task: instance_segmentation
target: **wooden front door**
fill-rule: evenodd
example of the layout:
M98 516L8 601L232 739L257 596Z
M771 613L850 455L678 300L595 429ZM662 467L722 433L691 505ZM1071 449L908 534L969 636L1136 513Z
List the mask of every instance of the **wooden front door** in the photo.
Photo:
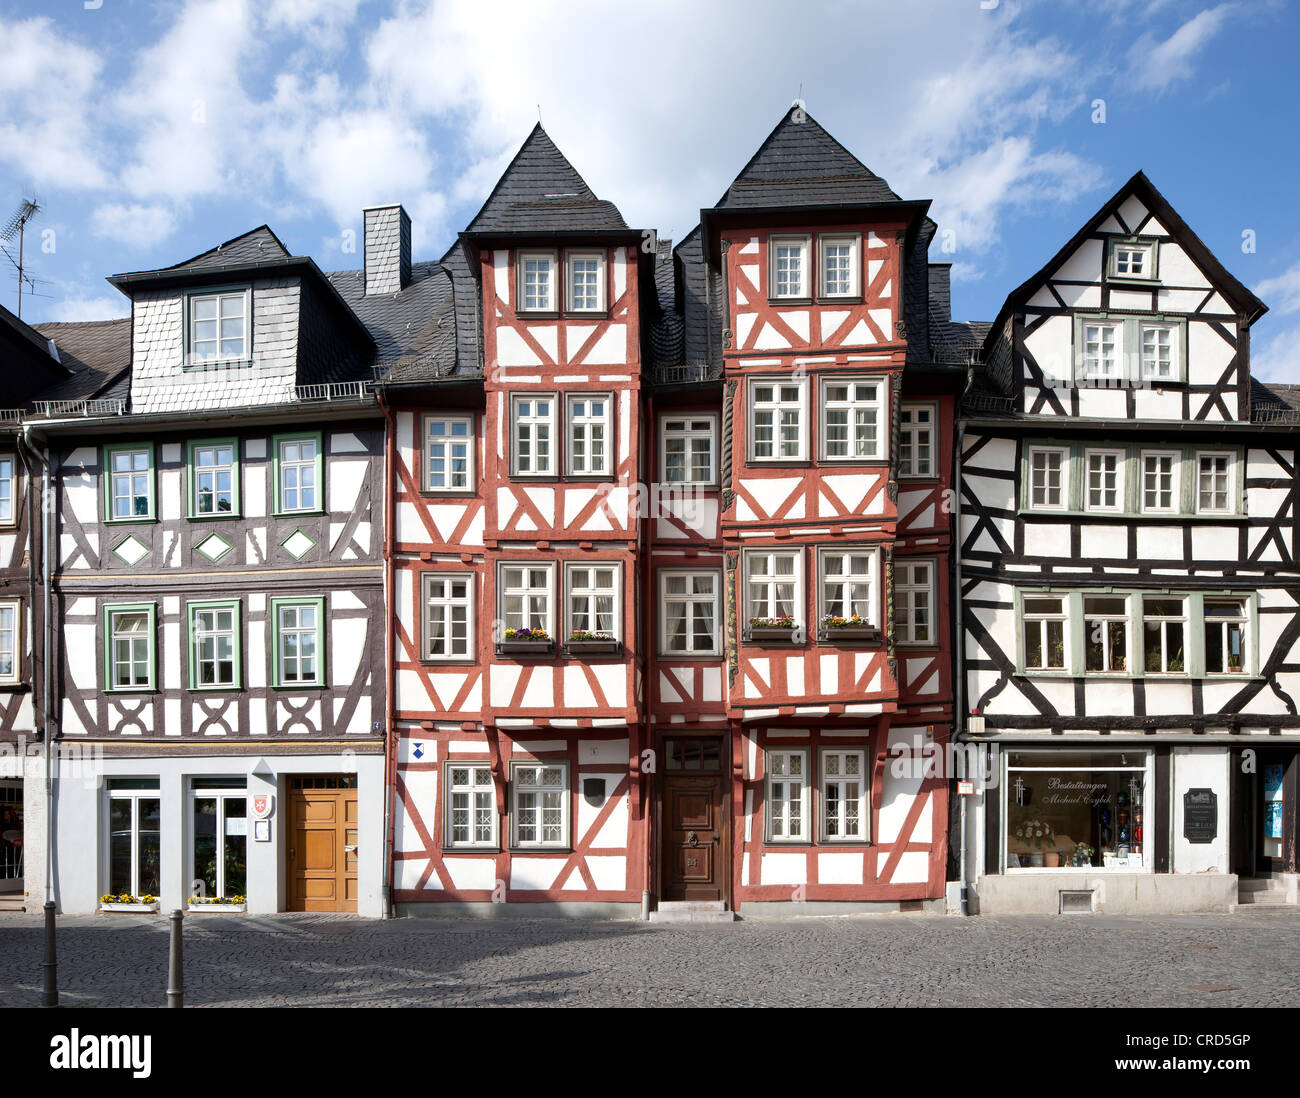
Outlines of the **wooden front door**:
M702 739L672 739L665 741L666 768L662 780L662 855L663 899L670 901L724 901L728 895L729 845L724 809L721 738Z
M288 808L287 908L292 911L357 912L358 825L356 780L354 776L319 775L291 778Z

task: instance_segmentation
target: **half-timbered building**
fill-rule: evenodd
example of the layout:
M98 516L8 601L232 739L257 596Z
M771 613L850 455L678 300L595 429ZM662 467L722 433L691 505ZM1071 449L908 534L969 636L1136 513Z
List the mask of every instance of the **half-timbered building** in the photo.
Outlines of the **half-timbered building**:
M1084 910L1223 910L1235 902L1296 897L1296 781L1300 723L1300 573L1297 569L1295 416L1287 401L1250 379L1250 329L1266 307L1230 274L1141 172L1126 183L1042 269L1011 294L986 338L958 426L962 701L990 783L974 800L967 871L981 912Z

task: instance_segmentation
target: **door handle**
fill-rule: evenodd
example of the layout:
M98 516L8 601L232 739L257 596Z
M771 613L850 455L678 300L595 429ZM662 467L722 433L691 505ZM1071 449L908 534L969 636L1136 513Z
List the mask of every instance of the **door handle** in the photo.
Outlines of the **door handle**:
M354 853L357 851L357 845L353 844L344 846L345 852Z

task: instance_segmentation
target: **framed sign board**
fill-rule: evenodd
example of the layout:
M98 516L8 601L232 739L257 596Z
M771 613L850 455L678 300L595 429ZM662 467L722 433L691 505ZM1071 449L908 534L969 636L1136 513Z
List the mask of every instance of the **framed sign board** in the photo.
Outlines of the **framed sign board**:
M1217 794L1210 788L1192 788L1185 791L1183 807L1184 837L1191 844L1207 844L1213 842L1217 836L1218 813Z

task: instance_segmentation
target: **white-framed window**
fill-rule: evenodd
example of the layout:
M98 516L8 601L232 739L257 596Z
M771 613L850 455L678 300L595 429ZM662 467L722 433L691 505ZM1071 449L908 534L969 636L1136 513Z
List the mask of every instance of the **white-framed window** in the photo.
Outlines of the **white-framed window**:
M821 570L821 615L849 619L860 617L866 625L879 626L879 552L873 548L852 549L822 549L819 554Z
M304 687L324 685L323 669L324 599L272 599L272 608L275 630L275 685L281 687Z
M247 289L231 292L191 295L188 300L189 340L188 352L190 363L209 363L244 360L250 357L249 334L249 308L251 296Z
M1186 670L1186 600L1177 596L1147 596L1142 599L1144 671L1150 674L1184 674Z
M1139 325L1140 375L1143 380L1159 381L1164 380L1169 381L1178 380L1180 375L1178 338L1179 330L1177 325L1143 322Z
M1125 453L1121 450L1090 450L1085 450L1084 463L1085 469L1084 506L1087 511L1122 512L1125 508Z
M755 461L778 460L803 460L806 456L806 381L782 381L770 379L755 379L750 381L750 456Z
M661 453L661 477L665 484L712 484L717 482L716 456L717 417L709 414L690 413L680 416L667 416L660 419Z
M248 835L247 780L243 778L201 777L191 777L189 791L191 834L188 894L200 898L229 898L247 895L247 851Z
M554 602L554 566L502 563L499 574L500 617L506 630L541 630L553 637L552 610Z
M1198 514L1229 514L1235 510L1235 455L1230 452L1197 452L1197 477L1196 510Z
M109 607L104 610L105 640L107 647L107 689L114 691L149 690L154 688L155 640L154 612L151 606L142 604L133 606Z
M514 471L515 476L537 476L554 475L556 471L555 446L556 397L552 394L532 395L514 394L511 398Z
M191 689L203 690L229 688L238 688L240 681L239 603L222 603L218 604L191 604L189 608L190 631Z
M1111 247L1111 262L1110 273L1112 277L1119 278L1150 280L1156 277L1154 242L1114 241Z
M550 252L521 252L518 261L517 312L557 312L555 271L557 262L555 254Z
M20 682L21 655L21 629L20 602L16 600L0 601L0 684L14 685Z
M1069 449L1061 447L1031 447L1028 452L1029 502L1031 508L1045 510L1066 510L1069 500Z
M825 378L822 382L821 403L821 426L823 458L829 460L877 460L885 457L885 399L886 383L882 380Z
M225 441L209 443L193 443L190 449L190 467L193 514L202 517L234 515L238 507L238 477L237 444Z
M1123 375L1123 324L1090 320L1084 322L1082 329L1083 335L1082 378L1090 380L1119 380Z
M900 477L931 477L936 475L935 430L937 415L937 406L933 404L903 403L899 411L899 457L898 468Z
M936 601L936 581L935 562L931 560L902 560L895 557L894 574L894 595L896 618L896 642L901 645L932 645L936 643L934 612Z
M1142 479L1141 488L1141 512L1146 513L1175 513L1179 510L1180 498L1179 476L1181 467L1181 455L1177 452L1144 452L1141 456Z
M1099 595L1083 597L1085 673L1092 674L1122 673L1128 670L1128 613L1127 600L1124 596Z
M1067 647L1068 623L1067 601L1065 596L1024 594L1022 602L1024 667L1028 671L1063 671L1069 666Z
M161 841L161 805L159 780L155 778L108 778L108 807L107 892L113 895L130 894L138 899L144 895L158 896L160 892Z
M495 786L489 766L450 760L444 764L446 817L445 821L446 837L445 846L449 848L464 848L483 847L495 849L498 845L498 816L495 800Z
M819 236L818 241L820 257L821 297L859 297L859 236Z
M869 817L865 759L865 751L859 750L823 749L820 753L821 775L821 828L823 842L866 841Z
M765 789L767 840L771 842L808 841L807 753L803 751L775 750L767 749L765 753Z
M612 435L612 396L606 393L598 394L574 393L566 396L567 416L567 465L569 475L607 475L611 473L610 446Z
M744 553L747 620L793 618L796 625L802 624L802 605L802 553L793 551L750 550Z
M1236 675L1247 673L1246 648L1248 637L1249 617L1247 600L1243 598L1208 598L1204 599L1204 619L1205 669L1209 675L1225 674Z
M109 468L109 492L110 514L112 520L149 519L155 517L154 498L153 453L152 447L119 447L106 450L106 462Z
M621 564L570 564L565 566L569 633L595 633L615 639L621 638Z
M596 313L605 311L605 289L604 256L601 252L571 252L566 255L567 271L567 311Z
M448 573L426 572L423 576L424 610L423 618L424 630L423 647L424 659L432 661L473 659L476 615L474 575L470 573Z
M809 297L809 264L810 238L806 236L774 236L769 239L770 275L770 299L805 299Z
M0 454L0 525L11 525L15 523L15 504L17 483L15 455L11 454Z
M711 656L719 654L719 609L720 575L715 571L662 570L659 574L661 652L670 656Z
M566 847L568 843L568 765L563 763L513 763L511 785L512 801L513 845L517 847Z
M320 489L317 479L320 457L320 440L315 437L297 437L277 440L279 477L278 492L278 511L283 512L306 512L318 510L321 502Z
M424 488L428 491L468 491L474 488L475 440L473 415L440 416L427 416L424 421Z

